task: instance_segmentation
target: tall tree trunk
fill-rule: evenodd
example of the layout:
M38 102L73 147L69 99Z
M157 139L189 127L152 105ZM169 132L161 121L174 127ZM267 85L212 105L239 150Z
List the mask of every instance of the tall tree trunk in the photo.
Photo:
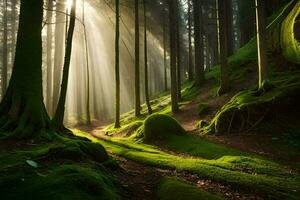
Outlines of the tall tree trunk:
M149 97L149 91L148 68L148 56L147 39L147 25L146 6L146 0L143 0L144 10L144 57L145 75L145 98L148 111L149 116L151 113L152 115L152 110Z
M16 24L17 14L18 16L17 11L17 1L15 0L11 0L11 68L12 68L14 61L15 53L16 37ZM9 69L8 71L10 71Z
M56 12L55 37L55 52L54 59L53 80L53 100L52 98L53 104L52 109L55 110L57 106L59 97L61 80L62 74L62 68L64 59L63 57L64 53L65 39L65 25L61 22L65 21L65 15L61 13L60 12L65 12L65 5L63 1L64 0L57 0L56 3L56 10L59 11L59 12Z
M71 14L69 27L66 46L64 63L63 72L62 82L61 87L60 95L58 104L52 123L54 127L57 131L62 131L62 132L66 131L66 129L63 124L65 109L65 103L66 99L67 89L69 74L70 63L71 59L72 45L73 35L75 26L76 14L76 6L77 0L73 0L72 3Z
M226 26L227 34L227 56L231 56L234 52L234 39L233 22L233 5L232 0L223 0L226 1L226 15L227 23L226 21L227 28Z
M169 0L169 23L170 43L170 57L171 85L171 102L172 112L177 112L179 111L178 100L177 80L176 67L176 45L177 47L176 40L176 8L177 6L176 5L177 1L171 0Z
M1 84L2 92L2 97L3 97L6 91L7 87L7 77L8 59L8 21L7 17L8 9L8 5L7 0L4 0L3 3L3 47L2 52L3 50L2 57L2 65L3 63L2 70Z
M227 2L224 0L218 0L218 6L219 34L219 47L220 65L221 69L220 80L220 87L218 91L218 95L221 95L227 92L229 88L229 84L228 65L227 61L228 49L228 36L227 25L228 21L227 14L227 10L226 5L227 7Z
M137 117L141 115L140 98L140 78L139 61L139 44L140 46L139 39L139 0L135 0L135 116Z
M46 131L50 129L50 121L43 103L42 80L42 36L43 4L43 0L21 0L19 23L16 51L14 66L8 89L0 105L0 129L1 133L7 133L4 137L19 138L47 137Z
M178 99L180 102L181 98L181 64L181 43L180 45L181 40L180 35L180 8L179 1L177 0L176 5L176 36L177 44L176 48L177 54L177 89Z
M116 21L115 44L115 74L116 90L115 109L115 128L119 128L120 126L120 62L119 64L120 58L120 53L119 49L120 43L119 44L120 38L120 4L119 0L115 0L116 12Z
M266 35L266 26L265 7L265 0L255 0L256 4L256 16L257 34L257 38L258 58L258 64L259 70L258 68L259 76L259 88L262 89L263 83L263 81L267 79L267 54Z
M189 50L188 67L188 80L191 81L194 79L193 71L194 67L193 55L192 38L192 11L191 0L188 0L188 40Z
M163 29L163 40L164 56L163 54L164 58L164 88L166 92L168 90L168 86L167 71L167 45L166 26L167 26L166 19L166 11L164 7L163 13L164 12Z
M87 76L86 85L87 83L86 90L86 125L91 125L91 121L90 106L90 74L89 57L89 51L88 46L87 31L85 21L85 0L83 0L82 3L83 15L82 19L83 19L84 32L85 48L86 66L86 72Z
M200 19L202 15L201 13L202 13L201 5L199 0L193 0L194 12L194 30L195 50L195 82L199 87L204 80L204 65L203 56L204 58L203 51L203 43L201 29L201 24Z
M53 8L53 0L48 0L48 7L49 11L47 11L47 24L48 22L47 31L47 78L46 97L46 104L49 115L51 116L53 112L52 107L52 97L53 91L52 93L53 79L53 56L52 52L53 48L53 28L52 30L53 22L53 16L52 12Z

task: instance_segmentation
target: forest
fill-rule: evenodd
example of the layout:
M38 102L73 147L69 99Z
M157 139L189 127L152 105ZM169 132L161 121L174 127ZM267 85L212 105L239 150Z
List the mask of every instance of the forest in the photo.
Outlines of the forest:
M173 200L264 200L296 200L300 198L300 0L1 0L0 6L0 200L7 200Z

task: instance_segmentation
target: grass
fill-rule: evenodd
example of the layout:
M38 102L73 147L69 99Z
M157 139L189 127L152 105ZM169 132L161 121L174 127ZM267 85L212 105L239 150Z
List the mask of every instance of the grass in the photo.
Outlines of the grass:
M211 194L200 189L193 185L187 183L177 178L171 177L166 177L161 180L161 181L159 185L158 194L158 198L161 200L178 200L182 199L189 200L203 199L208 200L219 200L224 199L219 196Z
M265 197L277 199L297 199L300 194L300 179L299 174L290 170L289 168L270 161L249 156L244 156L242 153L240 156L234 155L222 156L226 150L224 146L224 151L217 156L218 152L216 151L214 156L219 157L219 159L204 159L187 156L180 156L165 152L152 145L149 145L137 143L129 139L113 139L104 141L96 139L81 131L73 131L76 135L89 138L95 142L99 142L111 153L138 162L143 163L147 165L171 169L175 169L178 171L187 171L196 174L200 177L207 179L232 185L239 188L243 188L248 191L253 191ZM205 157L205 155L210 149L203 150L197 155Z

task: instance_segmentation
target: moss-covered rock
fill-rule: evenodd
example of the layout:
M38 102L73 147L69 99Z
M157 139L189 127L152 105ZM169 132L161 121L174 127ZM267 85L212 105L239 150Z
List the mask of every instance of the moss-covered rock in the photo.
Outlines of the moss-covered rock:
M136 133L136 137L141 138L145 141L166 140L169 136L174 135L181 135L185 134L185 131L177 121L173 118L167 115L163 114L153 114L146 119L142 127L139 128Z

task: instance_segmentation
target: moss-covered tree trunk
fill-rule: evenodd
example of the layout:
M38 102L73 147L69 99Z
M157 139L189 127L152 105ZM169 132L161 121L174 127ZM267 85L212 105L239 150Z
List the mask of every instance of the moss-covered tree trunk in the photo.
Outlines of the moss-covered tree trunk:
M266 25L265 6L265 0L255 0L256 6L256 18L257 38L258 58L258 64L259 70L258 68L259 75L258 73L259 79L259 87L261 90L263 83L263 81L267 79L267 50L266 31Z
M116 19L115 36L115 79L116 89L115 110L115 128L119 128L120 126L120 65L119 61L120 55L119 50L120 32L120 4L119 0L115 0L116 13L115 14Z
M169 23L170 43L170 64L171 84L171 102L172 112L177 112L179 111L178 100L177 80L176 65L176 46L177 48L176 42L177 44L176 37L176 5L177 1L171 0L168 1L169 5Z
M149 97L149 90L148 67L148 55L147 38L147 25L146 6L146 0L143 0L144 10L144 55L145 79L145 98L148 111L149 116L151 113L152 115L152 110Z
M196 85L200 85L204 80L204 64L203 46L201 30L201 24L200 20L202 11L201 8L201 4L199 0L193 0L193 4L194 10L193 15L194 13L194 30L195 50L195 81Z
M43 102L42 83L42 72L41 68L42 64L42 40L41 35L42 31L43 9L43 0L21 0L19 25L14 66L8 89L0 105L0 131L6 133L4 137L25 138L38 137L48 129L50 129L50 121Z
M220 87L218 91L218 95L221 95L227 92L229 88L229 84L228 65L227 61L228 49L228 35L227 26L228 20L227 15L228 17L227 10L227 4L225 0L218 0L218 6L219 34L219 44L220 50L219 48L220 64L221 69L220 80Z
M135 0L135 6L134 4L135 10L135 116L137 117L141 115L140 90L140 77L139 60L140 62L139 55L139 44L140 46L139 39L139 17L139 0Z
M72 3L70 21L67 38L66 44L65 57L63 71L63 75L62 79L61 90L58 104L52 123L53 126L56 130L61 132L66 131L66 129L63 124L65 109L65 105L67 90L68 80L69 76L69 72L71 57L72 46L73 36L75 26L76 14L76 4L77 0L73 0Z

